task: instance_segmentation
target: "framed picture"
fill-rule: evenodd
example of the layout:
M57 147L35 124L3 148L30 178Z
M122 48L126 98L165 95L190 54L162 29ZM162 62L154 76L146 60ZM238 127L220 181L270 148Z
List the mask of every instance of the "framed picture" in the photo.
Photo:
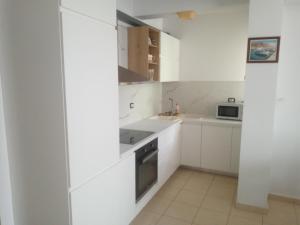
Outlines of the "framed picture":
M280 42L280 37L259 37L257 38L250 38L249 37L248 42L247 63L278 63L279 58Z

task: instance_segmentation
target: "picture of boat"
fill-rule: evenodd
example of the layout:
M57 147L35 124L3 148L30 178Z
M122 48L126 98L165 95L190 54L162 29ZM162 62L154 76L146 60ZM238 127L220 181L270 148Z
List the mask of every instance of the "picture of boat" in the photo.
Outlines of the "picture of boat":
M265 38L257 39L259 38L254 38L249 40L248 53L248 62L272 62L277 60L278 53L277 55L279 40L278 38L269 39Z

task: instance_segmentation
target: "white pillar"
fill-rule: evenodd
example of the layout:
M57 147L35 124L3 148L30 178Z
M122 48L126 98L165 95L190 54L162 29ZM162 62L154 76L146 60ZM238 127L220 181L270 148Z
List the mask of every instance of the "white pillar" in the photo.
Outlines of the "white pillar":
M238 195L237 203L260 208L268 208L268 204L267 200L270 189L271 179L272 136L273 132L274 114L278 68L278 64L261 64L248 64L246 68L245 100L244 117L242 135L241 155L240 164ZM249 37L256 37L277 36L281 36L282 14L284 5L283 0L250 0L249 25Z

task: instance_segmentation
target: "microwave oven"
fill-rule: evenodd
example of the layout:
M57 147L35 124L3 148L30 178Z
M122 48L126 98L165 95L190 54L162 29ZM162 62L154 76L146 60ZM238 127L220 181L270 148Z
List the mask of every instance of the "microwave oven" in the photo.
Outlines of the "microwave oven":
M243 104L241 103L219 103L221 104L217 104L216 111L216 118L219 119L233 120L242 121L243 111Z

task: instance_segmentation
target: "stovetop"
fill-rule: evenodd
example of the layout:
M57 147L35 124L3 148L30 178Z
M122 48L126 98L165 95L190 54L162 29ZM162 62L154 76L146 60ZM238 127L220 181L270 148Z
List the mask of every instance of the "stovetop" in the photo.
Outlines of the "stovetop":
M121 129L120 130L120 143L122 144L126 144L133 145L155 133L153 132L137 130Z

